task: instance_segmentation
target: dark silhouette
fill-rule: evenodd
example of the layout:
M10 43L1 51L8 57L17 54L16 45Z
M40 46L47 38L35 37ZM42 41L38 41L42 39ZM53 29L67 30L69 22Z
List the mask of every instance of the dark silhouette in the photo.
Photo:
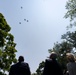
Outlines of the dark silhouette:
M29 22L29 20L24 19L24 21Z
M21 10L23 8L21 5Z
M31 75L30 69L28 63L24 62L24 57L23 56L19 56L18 62L19 60L19 62L11 66L10 70L9 75Z
M60 65L57 61L56 58L57 58L57 54L54 52L52 52L49 58L50 59L46 59L44 68L43 73L43 75L63 75L63 72Z
M21 24L21 22L18 23Z
M29 22L29 20L26 21Z
M26 19L23 20L26 21Z
M76 64L75 57L72 53L68 53L67 52L66 57L68 61L67 66L67 71L69 75L76 75Z

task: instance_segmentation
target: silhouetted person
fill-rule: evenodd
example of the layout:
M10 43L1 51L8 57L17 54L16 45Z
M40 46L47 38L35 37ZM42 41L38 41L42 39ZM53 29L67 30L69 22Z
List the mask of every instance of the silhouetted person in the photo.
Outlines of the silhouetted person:
M72 53L67 53L67 59L68 61L67 66L67 70L69 75L76 75L76 64L74 56Z
M30 68L28 64L29 63L24 62L24 57L23 56L19 56L18 62L19 60L19 62L11 66L10 70L9 75L31 75Z
M56 58L57 58L57 54L54 52L52 52L49 58L50 59L46 59L44 68L43 73L43 75L63 75L63 72L60 65L57 61Z

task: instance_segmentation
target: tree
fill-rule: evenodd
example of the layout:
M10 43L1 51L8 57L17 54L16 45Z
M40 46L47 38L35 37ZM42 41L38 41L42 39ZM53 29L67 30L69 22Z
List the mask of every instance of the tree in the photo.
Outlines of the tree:
M67 13L66 11L65 18L70 18L70 25L68 27L71 27L72 28L74 26L74 29L76 27L76 21L75 21L76 20L76 0L68 0L66 4ZM70 43L72 43L74 48L76 49L76 30L72 32L67 32L67 36L66 35L64 35L67 41L69 41ZM74 54L76 54L75 51ZM66 38L68 37L69 39ZM70 37L70 38L69 37ZM75 55L76 56L76 55Z
M37 73L33 73L30 75L37 75Z
M37 75L42 75L44 66L44 63L46 62L42 61L39 65L39 66L36 71Z
M4 14L0 13L0 75L6 75L6 72L8 72L11 64L16 62L17 61L15 52L17 52L16 48L15 50L16 43L14 43L14 37L10 32L11 28L6 21L6 20L3 15Z
M76 0L68 0L65 7L66 7L67 11L65 15L65 18L70 18L70 27L76 26L76 20L75 22L76 14Z
M67 39L65 40L69 43L71 43L72 47L76 48L76 31L70 32L69 30L66 34L62 35L62 39Z

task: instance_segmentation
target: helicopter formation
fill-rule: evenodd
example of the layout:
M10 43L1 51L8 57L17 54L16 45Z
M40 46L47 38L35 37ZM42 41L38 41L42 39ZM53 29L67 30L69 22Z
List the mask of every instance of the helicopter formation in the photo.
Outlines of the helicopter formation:
M29 21L30 20L24 19L24 21L29 22ZM21 9L23 9L23 7L21 5ZM21 24L21 22L18 23Z

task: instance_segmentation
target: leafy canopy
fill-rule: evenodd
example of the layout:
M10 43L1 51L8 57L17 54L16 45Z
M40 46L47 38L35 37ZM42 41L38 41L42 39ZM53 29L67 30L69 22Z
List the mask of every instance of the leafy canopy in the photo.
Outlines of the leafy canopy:
M14 44L14 37L10 32L11 28L6 21L6 20L3 15L4 14L0 13L0 75L5 75L7 71L8 72L9 71L11 64L16 62L17 61L15 52L17 52L16 48L15 50L16 44L15 42Z

